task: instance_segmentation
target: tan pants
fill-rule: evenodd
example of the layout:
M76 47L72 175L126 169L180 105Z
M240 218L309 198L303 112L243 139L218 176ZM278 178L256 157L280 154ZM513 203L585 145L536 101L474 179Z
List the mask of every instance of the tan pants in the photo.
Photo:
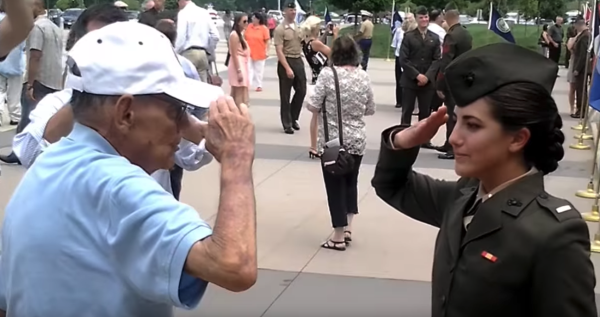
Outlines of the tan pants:
M196 68L200 77L201 81L207 82L208 78L209 65L208 61L208 57L205 50L197 49L189 49L184 51L181 55L191 61L191 62Z

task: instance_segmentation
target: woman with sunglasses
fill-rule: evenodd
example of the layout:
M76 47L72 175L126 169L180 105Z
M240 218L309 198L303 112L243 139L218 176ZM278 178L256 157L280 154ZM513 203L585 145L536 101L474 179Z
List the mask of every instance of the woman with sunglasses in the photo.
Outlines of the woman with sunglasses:
M239 13L234 16L233 29L229 38L229 52L230 56L228 66L228 76L231 89L231 96L237 105L240 105L241 103L248 104L249 98L249 69L248 64L249 52L249 48L243 34L248 25L248 15Z

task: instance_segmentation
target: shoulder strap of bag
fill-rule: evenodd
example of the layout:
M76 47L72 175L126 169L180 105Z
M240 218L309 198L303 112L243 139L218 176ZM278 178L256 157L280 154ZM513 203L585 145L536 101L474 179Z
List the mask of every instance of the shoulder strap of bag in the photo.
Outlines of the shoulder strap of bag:
M337 108L338 118L338 125L339 141L341 146L342 146L344 145L343 138L342 113L341 104L341 100L339 82L337 71L335 69L333 65L332 68L331 66L333 72L335 85L336 95Z
M329 133L327 120L326 109L326 98L325 98L322 105L321 109L323 117L323 123L324 135L325 143L329 142Z
M343 135L342 122L341 99L340 94L339 81L337 72L333 66L331 66L334 78L335 87L336 95L336 100L338 116L338 130L339 136L340 146L343 146ZM327 120L326 109L326 99L325 99L322 106L321 110L323 114L323 123L325 143L329 142L329 133Z

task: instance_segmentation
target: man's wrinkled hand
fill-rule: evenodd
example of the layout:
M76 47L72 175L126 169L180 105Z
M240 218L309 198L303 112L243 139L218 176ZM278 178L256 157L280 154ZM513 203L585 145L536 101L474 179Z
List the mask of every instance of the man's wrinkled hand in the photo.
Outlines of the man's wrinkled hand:
M210 106L208 123L205 136L207 149L214 157L218 162L223 163L223 160L232 160L237 163L244 163L241 161L251 161L254 159L255 141L255 129L249 113L248 108L244 103L237 106L232 98L228 96L221 96L217 101L213 101Z

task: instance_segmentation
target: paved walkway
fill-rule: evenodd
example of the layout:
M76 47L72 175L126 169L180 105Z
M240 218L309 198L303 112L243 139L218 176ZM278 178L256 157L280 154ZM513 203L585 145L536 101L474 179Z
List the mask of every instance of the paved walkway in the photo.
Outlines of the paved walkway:
M370 185L377 157L380 131L400 121L400 112L395 108L393 63L372 59L369 71L373 84L378 113L367 119L368 139L368 150L362 166L359 182L360 200L360 213L354 228L354 243L345 253L321 249L320 245L332 232L319 163L308 158L309 127L310 115L303 111L300 122L303 129L294 135L283 134L279 118L279 100L274 59L266 64L264 92L251 92L251 113L256 124L257 148L254 169L257 202L259 266L261 270L256 286L247 292L236 294L211 286L199 309L190 312L178 311L176 316L224 316L243 315L248 317L271 316L340 316L369 315L375 310L382 316L426 317L430 315L430 286L433 246L437 230L408 218L384 204L375 194ZM574 131L569 128L577 122L568 116L566 75L558 79L554 94L563 115L567 137L566 156L557 172L547 178L547 191L569 199L582 212L589 212L592 201L574 197L575 191L586 187L591 167L591 151L576 151L567 148L574 140ZM218 183L219 165L214 163L197 172L186 173L183 182L182 201L196 208L204 219L213 222L217 208L219 190ZM422 150L416 165L417 170L443 179L455 179L452 161L438 160L435 151ZM0 220L4 212L3 208L25 170L20 166L3 166L0 181ZM5 153L9 151L12 132L0 132L0 152ZM445 132L442 128L433 141L437 145L443 142ZM217 57L223 70L224 50L221 45ZM592 255L594 261L599 268L600 255ZM597 224L590 224L591 233L596 232Z

